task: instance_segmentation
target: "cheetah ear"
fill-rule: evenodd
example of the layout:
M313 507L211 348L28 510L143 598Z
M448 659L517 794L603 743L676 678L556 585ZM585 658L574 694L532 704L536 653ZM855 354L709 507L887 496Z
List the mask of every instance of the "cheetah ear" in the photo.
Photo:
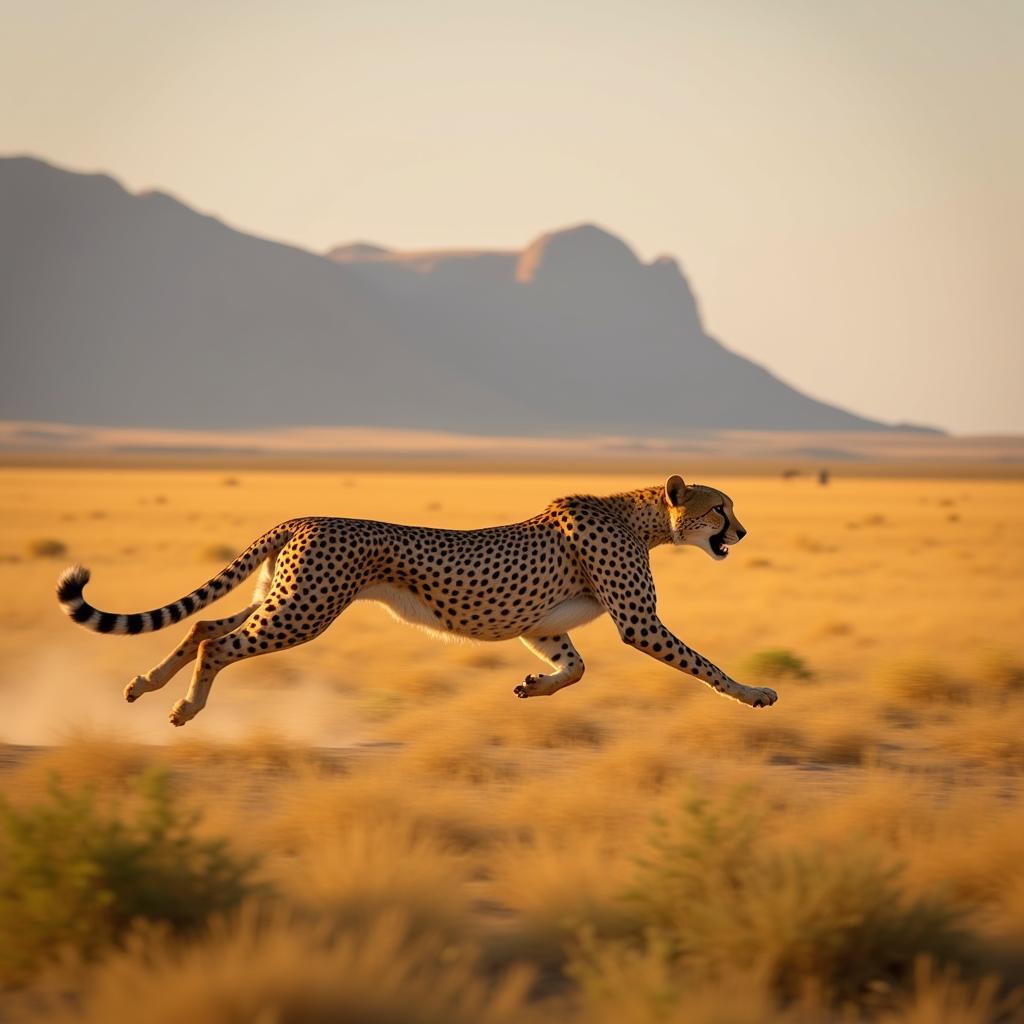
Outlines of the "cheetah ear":
M686 486L683 478L678 475L672 475L667 480L665 486L665 494L669 505L673 507L682 507Z

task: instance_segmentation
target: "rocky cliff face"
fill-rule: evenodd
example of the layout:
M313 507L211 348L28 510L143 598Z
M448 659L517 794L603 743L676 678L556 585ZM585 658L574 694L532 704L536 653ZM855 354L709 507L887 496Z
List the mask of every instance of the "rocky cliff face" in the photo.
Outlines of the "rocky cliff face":
M30 158L0 160L0 336L6 372L0 378L2 418L116 425L231 427L323 424L415 427L495 434L660 433L703 428L886 429L881 425L805 396L705 335L692 291L673 259L642 264L626 243L596 226L584 225L546 234L521 251L397 253L365 242L340 247L325 256L247 236L158 192L132 196L108 176L71 174Z

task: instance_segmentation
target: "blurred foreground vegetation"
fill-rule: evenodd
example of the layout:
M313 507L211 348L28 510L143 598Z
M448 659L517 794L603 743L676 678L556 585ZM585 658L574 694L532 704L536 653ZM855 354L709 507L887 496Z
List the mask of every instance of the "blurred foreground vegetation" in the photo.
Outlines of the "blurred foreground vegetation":
M0 960L7 1016L28 1021L131 1022L145 1005L147 1022L420 1022L885 1022L977 1024L1024 1019L1024 883L1024 791L1014 775L997 784L875 765L831 769L836 778L811 784L782 764L688 757L662 738L640 750L612 743L607 763L586 733L561 756L512 767L524 752L493 744L490 755L457 743L450 729L447 760L410 748L346 755L293 749L266 736L235 744L187 744L168 752L82 735L55 751L17 752L3 778L8 796L0 812Z

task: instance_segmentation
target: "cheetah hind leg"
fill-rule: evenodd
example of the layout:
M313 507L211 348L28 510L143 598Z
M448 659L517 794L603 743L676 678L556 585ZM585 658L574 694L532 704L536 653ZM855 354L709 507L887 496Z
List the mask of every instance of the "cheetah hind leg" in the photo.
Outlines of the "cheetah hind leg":
M231 617L217 620L209 620L196 622L173 652L145 674L134 677L124 690L125 701L133 702L144 693L156 691L164 686L183 668L192 662L196 657L201 643L225 635L240 626L259 605L253 604Z
M525 634L520 637L525 646L556 670L552 674L526 676L524 683L514 688L514 695L521 698L551 695L563 688L579 681L584 673L584 662L567 634Z
M282 621L290 625L267 624L267 612L263 605L256 608L245 621L231 631L200 642L193 676L185 698L176 702L168 718L173 726L182 726L206 706L215 676L230 664L244 659L285 650L310 642L321 634L351 601L353 594L343 593L336 599L336 603L319 613L307 613L301 610L307 599L301 596L271 596Z
M196 659L200 646L204 641L216 639L227 634L243 624L264 600L272 583L277 557L276 553L266 559L262 566L250 605L233 616L215 620L200 621L194 624L178 646L160 663L144 675L134 677L124 690L124 697L129 702L133 702L144 693L155 691L163 687L183 668Z

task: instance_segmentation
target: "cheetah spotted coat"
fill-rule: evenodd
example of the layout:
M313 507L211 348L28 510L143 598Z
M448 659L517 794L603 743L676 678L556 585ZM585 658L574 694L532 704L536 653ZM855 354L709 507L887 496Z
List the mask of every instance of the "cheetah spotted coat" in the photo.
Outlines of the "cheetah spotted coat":
M186 697L175 704L169 719L182 726L205 706L215 675L231 662L303 644L317 637L356 599L384 603L395 616L439 634L494 642L518 637L552 669L548 674L528 676L513 692L520 698L549 695L580 680L585 666L567 631L606 612L626 644L754 708L774 704L774 690L740 685L672 634L659 619L649 549L667 543L694 545L719 560L745 535L726 494L702 485L688 486L676 475L665 484L607 497L580 495L557 499L538 515L518 524L468 531L434 529L329 517L298 518L281 524L260 537L214 578L174 603L147 612L123 614L95 610L82 596L90 573L79 565L65 570L58 583L57 596L65 612L84 628L103 633L135 634L164 628L199 610L230 591L263 566L251 604L233 616L196 623L175 651L145 675L135 677L124 691L128 702L163 686L193 659L197 665Z

